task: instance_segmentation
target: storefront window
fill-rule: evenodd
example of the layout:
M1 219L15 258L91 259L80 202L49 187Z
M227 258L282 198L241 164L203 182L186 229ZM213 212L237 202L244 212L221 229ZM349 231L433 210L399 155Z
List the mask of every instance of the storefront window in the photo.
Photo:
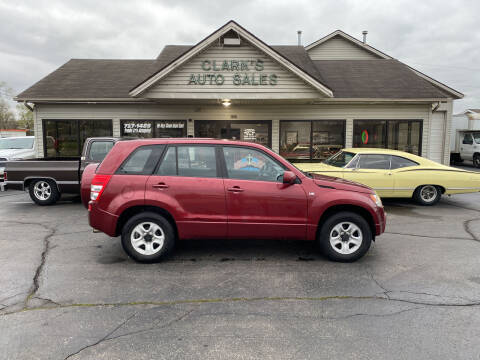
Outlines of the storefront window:
M148 138L159 138L182 137L186 137L186 121L182 120L121 120L121 136L125 137Z
M237 140L256 143L271 147L271 121L235 121L197 120L195 123L195 137L203 137Z
M354 136L353 143L355 147L363 147L386 148L394 149L411 153L421 155L422 120L354 120Z
M44 155L48 157L75 157L80 156L85 139L91 137L112 136L112 120L43 120L44 130Z
M280 126L280 154L287 159L296 160L324 160L344 147L345 137L345 121L341 120L316 120L314 121L281 121Z

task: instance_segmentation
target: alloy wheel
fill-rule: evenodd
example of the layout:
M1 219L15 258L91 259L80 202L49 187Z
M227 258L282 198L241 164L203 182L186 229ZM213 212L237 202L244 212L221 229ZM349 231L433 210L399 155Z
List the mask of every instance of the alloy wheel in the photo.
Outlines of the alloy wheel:
M165 239L165 235L163 230L158 224L151 222L143 222L134 227L131 233L130 240L133 247L137 252L143 255L153 255L159 252L163 247Z
M34 194L36 198L42 201L48 200L50 198L52 191L51 186L45 181L39 181L35 184L34 189Z
M341 254L346 255L351 254L357 251L360 247L362 243L363 237L362 231L357 225L352 222L341 222L334 226L330 233L330 238L329 238L332 249Z

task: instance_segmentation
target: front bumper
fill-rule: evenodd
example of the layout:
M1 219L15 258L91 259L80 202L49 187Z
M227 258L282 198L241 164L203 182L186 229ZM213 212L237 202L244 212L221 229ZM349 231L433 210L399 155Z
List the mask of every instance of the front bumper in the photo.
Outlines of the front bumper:
M377 216L377 220L375 224L376 236L380 235L385 231L386 225L386 213L383 207L378 207L376 211Z

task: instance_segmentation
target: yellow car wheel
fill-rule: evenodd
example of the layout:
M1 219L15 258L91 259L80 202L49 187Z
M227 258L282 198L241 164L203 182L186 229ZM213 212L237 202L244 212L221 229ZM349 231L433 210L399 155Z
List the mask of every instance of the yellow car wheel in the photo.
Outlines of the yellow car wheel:
M437 186L433 185L423 185L418 187L415 191L413 196L414 200L418 202L420 205L429 206L436 204L440 200L442 193L441 189Z

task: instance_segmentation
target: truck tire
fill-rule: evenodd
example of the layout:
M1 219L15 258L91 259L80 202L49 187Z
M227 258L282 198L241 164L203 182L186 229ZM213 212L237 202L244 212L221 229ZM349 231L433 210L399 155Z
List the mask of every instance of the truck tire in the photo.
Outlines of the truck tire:
M480 154L475 154L473 158L473 164L476 168L480 168Z
M29 193L32 200L37 204L41 206L52 205L56 203L60 198L60 193L56 184L55 181L48 179L35 179L30 182L29 187Z
M331 260L339 262L352 262L357 260L364 256L370 247L372 239L372 233L369 225L365 219L360 215L352 212L340 212L329 217L323 224L318 235L317 241L322 252L325 256Z
M420 185L415 191L413 195L414 200L421 205L426 206L431 206L437 203L441 198L442 194L441 190L438 186L432 185Z
M135 261L143 263L150 263L157 262L167 257L174 247L175 241L175 232L169 221L159 214L151 212L143 212L131 217L123 226L121 238L123 248L128 255Z

